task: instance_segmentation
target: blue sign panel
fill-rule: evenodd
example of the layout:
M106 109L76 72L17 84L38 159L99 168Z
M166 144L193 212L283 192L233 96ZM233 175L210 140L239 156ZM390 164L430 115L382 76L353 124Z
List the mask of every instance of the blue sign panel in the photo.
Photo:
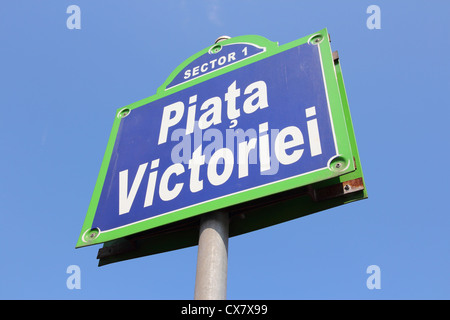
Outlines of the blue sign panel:
M219 199L329 168L330 162L339 156L322 64L319 45L305 43L172 94L132 110L128 115L121 120L92 226L102 233ZM173 86L208 72L220 65L219 60L211 65L211 56L205 55L194 61L184 68L168 87ZM247 47L247 55L256 54L263 49L242 44L223 46L214 59L224 57L223 65L245 58L243 49Z

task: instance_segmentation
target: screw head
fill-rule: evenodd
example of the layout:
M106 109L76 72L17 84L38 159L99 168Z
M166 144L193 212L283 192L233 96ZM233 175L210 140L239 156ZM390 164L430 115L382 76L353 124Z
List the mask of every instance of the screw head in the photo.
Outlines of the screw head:
M323 41L323 36L320 34L316 34L316 35L309 39L309 43L314 44L314 45L318 44Z
M223 35L219 37L215 40L215 44L219 43L218 42L226 40L231 38L232 37L225 35Z
M118 114L117 117L120 118L124 118L130 114L131 110L127 108L122 109Z
M99 236L100 232L101 231L97 228L92 228L94 229L87 230L85 234L83 235L84 241L89 242L95 239Z

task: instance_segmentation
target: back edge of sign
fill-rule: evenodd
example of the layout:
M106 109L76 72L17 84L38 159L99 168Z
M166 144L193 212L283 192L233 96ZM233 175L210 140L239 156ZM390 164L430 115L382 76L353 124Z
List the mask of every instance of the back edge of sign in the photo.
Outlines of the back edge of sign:
M339 59L335 57L334 66L347 129L354 158L355 171L320 182L286 191L263 198L250 201L222 209L230 214L229 236L232 237L295 219L314 213L366 198L368 197L365 185L351 117ZM199 222L201 215L193 217L122 238L106 242L98 252L99 266L150 255L197 245L198 241Z

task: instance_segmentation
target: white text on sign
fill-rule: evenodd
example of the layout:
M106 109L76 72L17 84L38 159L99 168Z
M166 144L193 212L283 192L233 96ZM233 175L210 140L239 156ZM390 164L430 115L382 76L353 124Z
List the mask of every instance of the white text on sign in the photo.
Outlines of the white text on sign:
M305 143L305 138L301 130L296 126L289 126L271 133L273 137L269 137L269 122L258 123L257 136L238 143L236 150L228 147L216 148L207 163L202 145L198 146L192 153L187 168L181 163L174 163L162 172L157 171L161 163L159 158L142 164L138 168L130 189L128 170L119 171L119 215L126 214L130 211L137 193L142 184L147 187L143 207L148 207L152 205L156 194L163 201L170 201L176 198L186 186L184 181L189 181L189 191L193 193L200 192L205 188L203 183L206 178L212 186L218 186L226 183L235 171L239 180L249 177L250 153L256 151L260 174L270 170L275 160L283 165L291 165L299 161L304 153L305 149L300 147ZM267 89L265 81L258 81L248 84L243 91L244 101L242 106L236 105L237 98L241 96L241 90L234 81L228 87L223 97L215 96L206 100L201 103L197 103L197 95L190 96L187 105L181 100L164 107L161 122L158 141L158 145L166 143L170 130L183 128L185 135L191 135L195 130L196 126L203 131L221 123L225 119L229 119L234 127L235 122L243 113L250 114L269 107ZM310 157L314 157L323 153L320 138L315 105L305 109L305 116ZM176 178L179 176L187 174L189 170L189 180ZM201 166L207 166L205 176L201 176ZM218 164L223 164L223 169L218 170ZM196 121L198 111L201 115ZM186 111L188 116L183 117ZM272 147L269 141L273 141Z

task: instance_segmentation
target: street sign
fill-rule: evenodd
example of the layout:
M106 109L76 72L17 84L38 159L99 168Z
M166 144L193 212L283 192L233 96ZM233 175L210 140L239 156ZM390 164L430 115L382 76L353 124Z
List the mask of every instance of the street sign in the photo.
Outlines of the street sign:
M219 210L235 210L249 205L260 210L272 205L274 196L280 199L288 193L300 192L315 203L298 216L337 205L325 200L355 191L361 191L353 200L366 197L356 146L338 61L332 56L327 29L282 46L258 36L245 36L228 39L204 49L181 64L158 90L156 95L121 108L117 112L96 186L77 245L80 247L145 234L155 230L154 237L164 226L171 228L207 212ZM293 218L291 214L285 214L281 211L261 215L266 222L244 223L235 229L237 234ZM328 195L341 177L351 178L340 194ZM322 183L321 189L310 187ZM290 201L281 201L280 208ZM173 232L163 232L165 237Z

